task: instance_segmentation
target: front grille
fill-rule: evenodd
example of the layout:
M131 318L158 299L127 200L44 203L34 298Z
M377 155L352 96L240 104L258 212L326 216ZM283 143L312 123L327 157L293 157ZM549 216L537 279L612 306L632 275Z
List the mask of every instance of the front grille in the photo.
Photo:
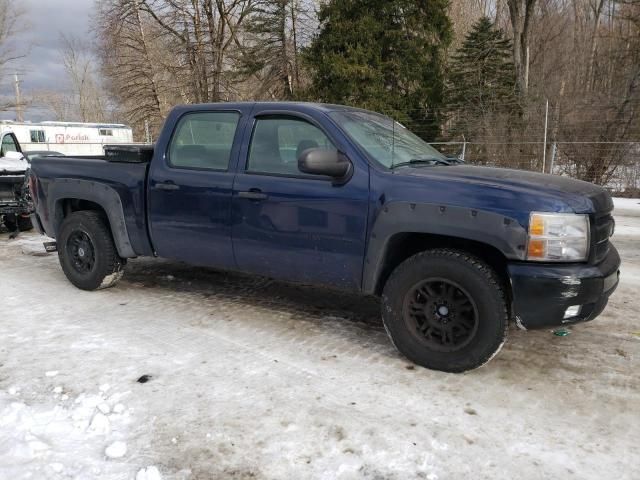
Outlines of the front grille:
M610 213L605 213L603 214L596 214L596 215L592 222L591 236L592 254L592 259L595 264L600 263L608 254L610 246L609 240L614 228L614 219Z
M13 204L18 204L21 200L21 189L24 182L24 176L18 175L0 175L0 200L4 205Z
M16 199L15 186L10 183L0 183L0 200L5 201L15 201Z

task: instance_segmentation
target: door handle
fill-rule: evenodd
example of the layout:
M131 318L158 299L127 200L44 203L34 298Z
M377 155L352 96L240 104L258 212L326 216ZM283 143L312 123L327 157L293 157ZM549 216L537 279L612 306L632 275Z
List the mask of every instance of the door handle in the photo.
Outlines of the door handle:
M248 191L244 191L238 192L238 197L241 198L257 201L264 200L268 198L268 196L259 189L251 189Z
M172 191L179 190L180 188L181 187L172 182L158 182L153 186L157 189L161 190Z

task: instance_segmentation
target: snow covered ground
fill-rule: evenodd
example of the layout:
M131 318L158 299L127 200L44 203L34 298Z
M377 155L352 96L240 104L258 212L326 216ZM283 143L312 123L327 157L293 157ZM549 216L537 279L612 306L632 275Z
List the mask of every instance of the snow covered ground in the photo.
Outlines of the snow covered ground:
M397 479L518 478L635 479L640 477L640 200L620 200L616 202L617 229L614 241L624 259L621 284L604 314L597 321L574 327L570 336L557 338L548 331L524 332L513 329L502 353L486 367L463 375L449 375L414 367L392 349L381 325L375 300L196 268L161 260L141 259L130 262L124 280L114 289L91 293L79 291L66 282L54 254L43 253L42 238L30 233L12 241L3 233L0 240L0 479L320 479Z

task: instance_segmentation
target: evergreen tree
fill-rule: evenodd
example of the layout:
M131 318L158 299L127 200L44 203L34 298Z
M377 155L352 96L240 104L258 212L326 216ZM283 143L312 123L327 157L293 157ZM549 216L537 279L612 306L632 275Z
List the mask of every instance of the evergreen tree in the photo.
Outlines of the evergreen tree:
M509 112L513 113L517 109L516 80L515 68L512 59L512 46L501 30L496 28L489 18L483 16L472 28L466 36L462 46L451 59L448 83L448 104L451 111L466 116L462 120L469 125L477 118L490 113Z
M489 18L484 17L475 23L458 50L452 57L449 67L447 91L447 100L449 120L446 135L452 137L460 134L482 144L470 145L467 149L467 156L478 160L496 163L501 158L523 157L534 153L526 153L520 149L516 151L508 144L515 134L519 139L523 128L520 108L518 102L515 67L512 61L512 49L511 42L505 38L503 32L495 27Z
M301 24L300 18L304 12L299 0L259 0L253 4L248 16L245 27L245 35L247 43L239 58L240 73L251 75L260 80L259 88L254 97L262 97L284 99L290 99L294 97L300 82L300 76L298 64L299 56L297 35Z
M433 139L439 133L439 113L443 101L444 79L444 53L451 40L452 28L447 14L448 0L342 0L324 3L319 10L320 30L304 54L311 71L310 98L326 102L341 103L379 111L393 116L426 139Z

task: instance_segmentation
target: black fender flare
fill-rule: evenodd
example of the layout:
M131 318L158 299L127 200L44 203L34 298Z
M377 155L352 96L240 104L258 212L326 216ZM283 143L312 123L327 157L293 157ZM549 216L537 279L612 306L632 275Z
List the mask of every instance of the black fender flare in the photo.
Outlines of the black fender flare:
M49 188L48 193L49 212L53 212L53 230L56 236L64 218L63 201L73 199L90 201L100 206L106 213L118 253L123 258L132 258L136 256L130 241L125 220L124 212L120 196L115 189L102 183L85 180L58 178L53 181Z
M374 294L383 271L384 263L390 239L396 234L407 233L429 234L460 238L464 240L471 240L489 245L500 251L509 260L525 260L528 231L515 219L498 213L466 207L406 202L395 202L384 205L380 210L374 222L368 242L363 272L363 292Z

